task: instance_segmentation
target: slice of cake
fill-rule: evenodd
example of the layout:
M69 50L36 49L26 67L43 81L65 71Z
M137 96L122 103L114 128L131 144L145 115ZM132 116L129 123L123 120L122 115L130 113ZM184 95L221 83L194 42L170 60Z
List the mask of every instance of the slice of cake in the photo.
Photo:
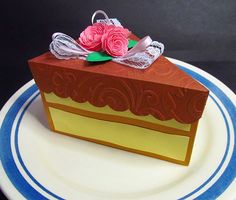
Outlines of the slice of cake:
M51 130L60 133L86 140L109 146L185 165L189 164L197 128L198 122L202 115L209 91L203 86L172 63L163 56L160 56L149 68L142 70L128 67L111 61L107 62L90 63L85 60L78 59L62 60L57 59L50 52L30 60L29 63L34 79L40 91L43 103Z

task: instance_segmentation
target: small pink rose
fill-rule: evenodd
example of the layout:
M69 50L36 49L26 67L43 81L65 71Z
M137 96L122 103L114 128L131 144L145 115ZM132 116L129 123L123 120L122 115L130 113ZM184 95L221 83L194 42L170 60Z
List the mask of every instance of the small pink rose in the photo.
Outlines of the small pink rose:
M88 26L80 35L79 40L79 44L81 45L88 50L93 51L101 51L102 49L102 44L101 39L104 33L105 27L108 25L101 23L95 23L91 26Z
M114 57L124 56L127 53L128 49L128 37L130 33L129 30L121 27L118 27L111 25L105 27L105 32L101 39L102 43L102 49L108 53L110 55Z

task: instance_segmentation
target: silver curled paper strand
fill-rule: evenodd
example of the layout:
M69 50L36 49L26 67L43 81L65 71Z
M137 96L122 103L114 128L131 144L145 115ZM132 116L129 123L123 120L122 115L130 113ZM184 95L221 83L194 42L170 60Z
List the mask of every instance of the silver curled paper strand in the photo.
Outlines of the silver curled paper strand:
M118 63L131 67L139 69L146 69L163 53L164 49L164 45L160 42L154 41L148 36L146 36L137 43L132 49L128 51L126 55L119 57L113 58L112 61ZM52 41L49 46L49 49L54 56L59 59L86 59L87 55L92 52L85 49L85 48L78 44L79 43L66 34L57 32L52 35ZM121 23L114 24L111 19L109 19L105 12L100 9L93 14L92 19L92 23L94 23L95 16L98 14L103 14L106 19L102 22L109 24L113 24L117 26L121 26ZM119 22L116 18L117 22Z
M104 18L103 22L109 25L112 25L112 23L108 16L107 15L103 10L97 10L97 12L96 10L92 16L91 21L93 25L94 21L94 20L96 16L96 15L101 14L103 15L105 19Z
M92 16L91 20L92 24L94 24L94 20L96 16L96 15L101 14L103 15L105 19L97 19L96 22L99 23L104 23L110 25L114 25L118 27L123 27L117 18L109 18L105 12L101 10L97 10L97 12L96 10Z

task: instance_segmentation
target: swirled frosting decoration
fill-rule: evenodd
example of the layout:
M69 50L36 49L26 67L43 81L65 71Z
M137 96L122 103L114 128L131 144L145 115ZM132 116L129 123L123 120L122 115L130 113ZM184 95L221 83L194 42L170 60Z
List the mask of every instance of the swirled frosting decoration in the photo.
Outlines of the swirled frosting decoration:
M133 114L141 116L151 115L160 120L165 120L174 119L182 123L191 123L195 122L201 117L209 92L207 89L170 62L162 55L157 62L153 63L153 66L145 70L138 70L131 68L122 67L118 64L114 62L110 63L97 64L92 67L88 67L85 60L78 59L68 62L56 59L50 53L46 53L30 61L31 69L35 80L41 91L48 93L54 92L58 97L65 98L69 97L73 100L79 103L89 102L91 104L98 107L108 106L116 111L123 111L130 110Z

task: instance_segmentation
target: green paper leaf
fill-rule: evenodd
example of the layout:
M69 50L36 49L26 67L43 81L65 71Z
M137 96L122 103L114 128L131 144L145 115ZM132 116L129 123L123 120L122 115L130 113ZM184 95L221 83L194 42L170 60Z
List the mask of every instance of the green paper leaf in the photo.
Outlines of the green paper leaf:
M129 40L128 47L129 48L131 48L135 46L138 42L135 40Z
M112 57L103 52L93 52L89 54L86 58L87 61L92 62L99 62L112 60Z

